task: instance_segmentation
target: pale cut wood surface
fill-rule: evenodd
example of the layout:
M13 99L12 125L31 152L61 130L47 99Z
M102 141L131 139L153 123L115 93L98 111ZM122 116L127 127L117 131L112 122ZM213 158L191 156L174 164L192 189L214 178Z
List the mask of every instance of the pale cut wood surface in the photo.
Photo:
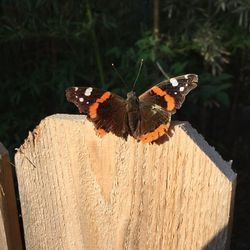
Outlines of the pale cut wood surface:
M9 157L8 152L1 142L0 144L0 250L22 250L22 245L21 236L18 218L18 212L16 204L16 199L14 187L14 182L11 167L9 163Z
M15 156L24 226L26 245L27 249L75 249L116 249L153 249L187 250L204 249L224 249L228 241L229 227L232 214L233 194L236 175L231 169L230 164L223 160L188 123L176 123L173 127L173 136L162 145L137 143L133 138L129 138L127 142L111 134L106 136L102 139L96 136L92 124L86 120L84 116L72 115L56 115L45 118L40 124L28 137Z

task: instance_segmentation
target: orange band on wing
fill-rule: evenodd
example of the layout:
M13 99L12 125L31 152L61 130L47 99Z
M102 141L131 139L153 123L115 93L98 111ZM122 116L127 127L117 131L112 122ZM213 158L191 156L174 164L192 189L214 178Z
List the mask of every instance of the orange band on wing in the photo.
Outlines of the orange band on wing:
M108 99L109 97L110 99L111 93L109 92L105 92L101 97L96 100L96 102L102 103Z
M150 89L156 94L160 96L164 97L164 98L167 103L167 111L172 111L175 107L175 99L171 96L165 91L164 91L160 88L156 86L155 86Z
M92 104L89 108L89 114L90 118L96 118L97 114L97 110L101 102L102 103L106 101L106 100L110 98L111 94L110 92L105 92L101 97L96 100L96 102Z
M97 102L93 103L89 108L89 115L91 118L95 118L97 114L97 110L99 106L99 103Z
M96 129L96 132L98 136L102 137L108 133L103 129L101 128L98 129Z
M146 134L142 136L141 137L140 139L142 143L146 143L151 142L156 140L160 137L164 135L168 129L170 125L169 123L167 124L162 124L157 128L153 131Z
M175 99L171 96L167 94L164 96L164 98L167 102L167 110L170 111L174 110L175 106Z
M165 96L167 93L160 88L156 86L155 86L150 89L156 94L161 96Z

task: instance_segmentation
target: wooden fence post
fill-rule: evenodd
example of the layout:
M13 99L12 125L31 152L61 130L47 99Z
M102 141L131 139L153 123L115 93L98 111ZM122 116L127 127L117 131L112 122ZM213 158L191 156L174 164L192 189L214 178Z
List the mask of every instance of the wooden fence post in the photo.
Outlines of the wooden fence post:
M40 124L28 137L17 153L15 157L25 235L26 249L65 249L70 250L91 249L134 249L192 250L199 249L225 249L230 239L230 231L236 174L232 171L230 165L221 158L188 123L174 123L172 135L168 141L161 145L137 143L133 138L129 138L127 142L111 134L101 138L96 136L92 124L86 120L84 116L72 115L56 115L45 118Z
M9 157L8 152L5 148L1 142L0 145L0 250L17 250L22 249L22 245L20 229L18 218L18 213L16 203L16 199L14 187L13 177L11 167L9 163Z

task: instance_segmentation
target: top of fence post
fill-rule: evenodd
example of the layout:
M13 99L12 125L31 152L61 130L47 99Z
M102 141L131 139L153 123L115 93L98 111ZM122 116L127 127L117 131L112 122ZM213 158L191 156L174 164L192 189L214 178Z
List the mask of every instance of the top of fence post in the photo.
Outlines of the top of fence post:
M232 171L229 163L225 162L215 150L207 144L203 138L187 123L173 122L172 135L168 141L160 145L152 144L140 144L130 137L127 142L111 134L101 138L97 137L92 125L84 116L76 115L54 115L44 119L40 124L28 137L17 153L15 157L25 235L25 241L27 249L163 249L223 249L227 247L229 239L236 174Z

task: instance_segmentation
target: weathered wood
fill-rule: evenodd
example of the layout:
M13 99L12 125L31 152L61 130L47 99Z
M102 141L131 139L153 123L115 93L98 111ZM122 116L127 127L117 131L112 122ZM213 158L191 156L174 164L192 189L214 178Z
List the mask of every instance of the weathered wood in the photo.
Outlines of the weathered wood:
M4 216L2 212L3 208L2 210L2 203L0 206L1 206L0 211L0 249L5 250L9 249L8 248L6 236L6 233L4 223L4 218L3 218ZM3 202L1 201L0 201L1 203Z
M229 164L220 157L188 123L174 123L172 134L169 140L161 145L142 144L129 137L127 142L110 134L101 139L96 136L92 125L82 116L54 115L43 120L40 124L28 137L24 144L20 148L15 157L27 249L155 249L193 249L224 249L228 240L229 224L231 216L232 200L236 176Z
M22 249L22 244L19 224L18 217L18 213L16 203L15 193L12 172L11 167L9 163L9 159L8 152L0 142L0 249L3 250L7 249L10 250L17 250Z

